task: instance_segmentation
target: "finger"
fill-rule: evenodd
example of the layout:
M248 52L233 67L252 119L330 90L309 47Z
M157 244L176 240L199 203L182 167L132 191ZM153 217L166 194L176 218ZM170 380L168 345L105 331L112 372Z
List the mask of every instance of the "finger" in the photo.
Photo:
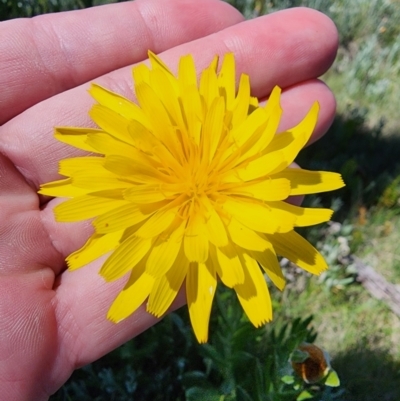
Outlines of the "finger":
M204 38L198 39L190 43L186 43L162 54L163 61L175 71L180 54L193 54L199 71L207 66L215 54L234 53L237 67L237 76L241 73L246 73L250 75L253 95L261 98L265 96L277 85L284 88L306 80L318 77L328 70L335 58L338 46L338 32L333 22L325 15L315 10L307 8L292 8L240 23Z
M65 265L64 260L51 244L51 238L42 223L38 208L39 204L37 195L7 158L0 153L0 269L0 274L6 275L18 273L27 270L31 272L52 265L57 272Z
M327 17L320 13L307 9L294 9L273 14L257 19L240 23L204 38L177 47L163 53L162 58L175 70L179 55L192 53L201 69L217 54L222 54L230 51L235 54L238 67L238 74L244 72L248 73L253 84L253 92L260 97L266 97L273 86L277 83L284 88L317 76L324 72L333 59L336 51L337 41L336 29ZM19 168L34 187L38 188L40 183L57 179L57 161L63 158L79 155L79 151L58 142L53 138L53 127L57 125L62 126L93 126L87 113L93 102L87 93L87 84L47 100L28 110L2 127L3 131L0 141L0 147ZM131 68L123 68L100 78L97 82L128 97L132 97ZM306 28L299 31L299 19ZM325 99L321 97L320 102L324 104ZM316 131L317 136L321 134Z
M333 122L336 110L336 101L334 95L324 82L314 79L293 86L283 91L281 98L281 104L283 111L283 115L278 129L278 133L284 131L298 124L304 117L310 109L313 103L318 101L320 106L320 110L317 123L314 132L307 145L308 146L325 134Z
M57 327L52 306L53 291L51 291L54 275L50 269L43 269L39 271L28 271L24 274L2 275L0 282L0 356L0 376L1 398L5 400L45 400L49 393L44 390L47 385L49 374L59 347L57 339ZM69 377L64 375L64 381Z
M66 201L62 198L56 198L51 201L51 207L45 207L40 212L41 218L41 222L45 231L48 232L51 239L53 248L61 255L63 262L65 258L73 252L82 247L93 233L94 229L90 220L83 221L79 222L63 223L56 222L53 210L56 205ZM54 269L56 276L60 273L62 268L67 267L64 262L62 266Z
M177 45L211 33L238 22L244 19L235 9L224 2L213 0L205 0L198 2L187 0L162 1L154 0L138 0L133 2L127 2L82 10L41 16L31 19L18 19L0 23L0 88L0 125L34 104L72 87L79 85L115 69L146 59L148 48L157 53Z

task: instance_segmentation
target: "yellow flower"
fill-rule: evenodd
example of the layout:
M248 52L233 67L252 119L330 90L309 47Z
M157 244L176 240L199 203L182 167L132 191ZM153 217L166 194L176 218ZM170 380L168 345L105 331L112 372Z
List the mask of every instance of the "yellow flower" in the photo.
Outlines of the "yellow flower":
M93 218L95 232L82 248L68 256L67 263L71 270L79 268L113 250L99 272L106 281L114 281L130 273L128 282L112 304L107 316L114 323L129 317L147 298L147 311L160 318L170 307L185 279L188 308L194 332L199 342L207 341L210 312L218 280L235 291L246 314L255 327L272 320L271 302L263 271L279 289L283 289L285 282L276 254L287 258L310 273L318 274L328 267L316 249L294 231L294 227L308 226L328 221L332 213L330 209L303 208L283 202L290 196L330 191L344 185L339 173L315 172L289 167L310 137L317 121L319 106L316 102L302 121L292 129L276 134L282 111L279 102L281 89L275 86L265 107L258 106L258 100L250 96L249 76L242 74L237 92L235 85L235 62L232 54L225 54L219 73L217 56L198 79L193 59L190 55L181 58L176 77L156 55L149 52L151 67L142 64L132 69L138 105L93 83L90 93L98 103L88 113L100 129L78 128L57 128L55 136L59 140L80 149L97 154L101 157L77 157L60 161L60 174L69 178L45 184L40 189L40 194L72 198L54 208L57 221L68 222Z

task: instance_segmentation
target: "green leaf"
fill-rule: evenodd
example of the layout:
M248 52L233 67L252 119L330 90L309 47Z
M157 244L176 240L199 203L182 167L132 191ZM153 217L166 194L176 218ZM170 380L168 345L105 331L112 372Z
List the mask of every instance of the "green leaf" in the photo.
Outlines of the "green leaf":
M208 387L212 388L212 384L208 381L208 379L204 372L198 371L193 371L189 372L183 373L182 380L184 387L188 388L195 387L200 387L204 388Z
M309 392L307 390L303 390L305 391L302 391L296 399L296 401L301 401L313 398L313 395Z
M330 371L325 381L325 385L331 387L336 387L340 386L340 380L337 374L334 370L330 370Z
M295 379L294 380L294 376L290 375L286 375L281 378L281 379L285 384L289 384L289 385L294 383Z
M236 399L242 401L253 401L253 399L248 393L245 389L240 386L239 385L236 389Z
M302 351L298 349L294 350L291 356L291 361L295 363L301 363L308 359L310 355L309 354L308 352Z
M217 389L211 388L193 387L185 391L185 397L186 401L220 401L221 399L221 395L218 391Z

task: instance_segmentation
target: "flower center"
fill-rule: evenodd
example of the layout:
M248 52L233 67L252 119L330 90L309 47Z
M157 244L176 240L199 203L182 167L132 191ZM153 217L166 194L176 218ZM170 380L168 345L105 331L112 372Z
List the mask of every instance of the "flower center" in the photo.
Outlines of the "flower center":
M209 181L207 175L197 174L194 171L191 175L191 176L187 182L186 181L185 190L187 196L193 199L199 198L207 195L207 191L209 188Z

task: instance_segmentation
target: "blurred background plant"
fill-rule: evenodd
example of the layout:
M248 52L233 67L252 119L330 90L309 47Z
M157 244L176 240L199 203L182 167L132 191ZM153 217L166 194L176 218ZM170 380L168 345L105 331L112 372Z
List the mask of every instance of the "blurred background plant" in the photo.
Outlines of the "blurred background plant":
M343 174L347 187L333 194L306 197L306 205L332 207L335 211L333 222L301 231L305 236L319 248L329 262L330 269L318 278L311 277L285 260L281 261L288 283L282 293L271 288L275 315L273 322L257 330L251 327L231 293L221 290L212 317L210 343L200 346L194 340L185 309L170 315L153 328L98 361L75 372L67 384L52 397L52 401L108 400L270 401L311 399L325 401L400 401L400 321L383 302L373 298L357 281L357 274L350 256L355 255L393 283L400 283L400 121L398 117L400 85L400 0L227 0L249 19L289 7L306 6L319 10L334 20L340 35L340 46L337 59L329 72L322 77L334 91L338 102L337 116L329 132L322 140L301 152L298 162L305 168L337 171ZM341 387L333 388L320 383L308 384L294 374L289 361L298 346L303 342L314 343L318 334L317 343L332 355L332 365L341 379ZM0 20L82 8L118 1L100 0L0 0Z
M121 2L117 0L0 0L0 21L14 18L25 17L31 17L42 14L47 13L65 11L85 8L104 4Z

